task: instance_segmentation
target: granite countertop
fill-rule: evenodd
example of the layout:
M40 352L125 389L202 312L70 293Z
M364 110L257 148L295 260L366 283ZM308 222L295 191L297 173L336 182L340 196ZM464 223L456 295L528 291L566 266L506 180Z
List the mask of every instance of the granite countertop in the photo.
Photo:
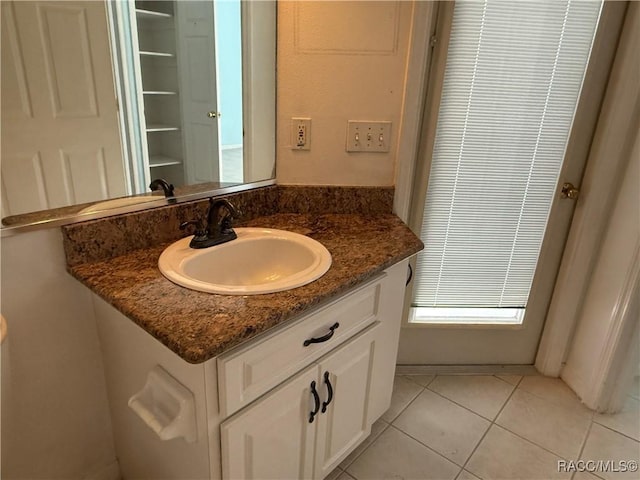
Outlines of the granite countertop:
M172 283L161 274L157 266L159 255L170 243L165 243L123 254L110 259L76 264L68 267L71 274L189 363L201 363L263 332L343 293L399 261L416 253L423 248L423 244L399 218L392 214L361 215L357 214L312 214L278 213L253 219L241 225L283 229L304 234L319 241L330 251L333 261L331 268L323 277L307 285L287 291L263 295L239 296L208 294L187 289Z

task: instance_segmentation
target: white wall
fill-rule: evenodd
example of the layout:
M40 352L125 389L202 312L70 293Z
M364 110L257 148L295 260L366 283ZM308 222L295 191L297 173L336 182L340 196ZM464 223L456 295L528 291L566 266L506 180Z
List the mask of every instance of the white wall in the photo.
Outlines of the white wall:
M278 2L277 170L277 180L279 184L394 185L395 155L404 89L413 3L368 1L348 2L286 2ZM345 148L347 120L392 120L391 148L389 153L346 153ZM309 151L295 151L291 149L290 122L291 117L311 117L311 142Z
M118 474L108 409L105 383L93 307L89 291L66 272L60 229L48 229L1 238L1 312L8 322L8 337L3 345L1 386L2 390L2 479L52 479L111 478Z

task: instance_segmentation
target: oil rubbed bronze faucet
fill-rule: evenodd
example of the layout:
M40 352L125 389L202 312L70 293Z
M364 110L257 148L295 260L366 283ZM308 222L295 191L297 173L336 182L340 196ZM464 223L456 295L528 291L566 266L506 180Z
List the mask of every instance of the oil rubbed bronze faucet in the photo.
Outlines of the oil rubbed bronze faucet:
M174 197L174 188L173 184L170 184L163 179L154 179L149 186L150 190L155 191L159 190L161 187L164 192L165 198L170 198Z
M195 226L194 236L190 243L190 248L206 248L228 242L237 238L236 234L232 227L232 220L239 217L240 213L228 200L222 199L215 200L210 197L206 225L200 220L195 220L183 222L180 226L181 231L191 225Z

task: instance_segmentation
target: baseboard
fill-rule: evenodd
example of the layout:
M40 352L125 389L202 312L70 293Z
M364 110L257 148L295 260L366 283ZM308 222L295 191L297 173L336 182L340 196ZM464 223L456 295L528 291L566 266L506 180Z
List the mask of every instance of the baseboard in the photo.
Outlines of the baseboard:
M117 458L113 462L96 470L92 473L84 477L84 480L122 480L122 478Z
M510 375L527 375L525 376L539 375L539 373L533 365L396 365L396 374L401 375L495 375L499 374Z

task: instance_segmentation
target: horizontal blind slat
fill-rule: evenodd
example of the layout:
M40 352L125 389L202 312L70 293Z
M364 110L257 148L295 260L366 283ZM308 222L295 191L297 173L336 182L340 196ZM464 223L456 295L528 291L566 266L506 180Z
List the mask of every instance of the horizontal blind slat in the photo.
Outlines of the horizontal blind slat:
M421 235L426 247L418 257L414 301L415 306L500 307L525 307L533 278L561 166L601 7L601 2L535 1L516 2L491 0L483 2L456 1L435 140Z

